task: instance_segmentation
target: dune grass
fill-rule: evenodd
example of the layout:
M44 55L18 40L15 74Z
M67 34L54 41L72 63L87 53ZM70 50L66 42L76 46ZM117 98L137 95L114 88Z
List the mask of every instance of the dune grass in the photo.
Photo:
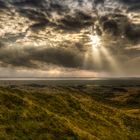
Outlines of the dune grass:
M140 137L140 87L113 87L109 86L105 87L97 86L41 86L36 86L29 85L27 86L6 86L0 87L0 140L97 140L138 140Z

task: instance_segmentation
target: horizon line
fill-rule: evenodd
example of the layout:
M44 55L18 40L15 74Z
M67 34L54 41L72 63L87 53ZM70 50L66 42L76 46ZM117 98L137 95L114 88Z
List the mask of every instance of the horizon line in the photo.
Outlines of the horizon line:
M5 79L9 78L13 79L11 78L20 78L18 79L22 78L26 78L24 79L29 78L45 78L43 79L48 78L140 78L140 76L108 76L94 77L76 77L78 76L72 77L65 77L61 76L63 77L0 77L0 79L3 78L7 78Z

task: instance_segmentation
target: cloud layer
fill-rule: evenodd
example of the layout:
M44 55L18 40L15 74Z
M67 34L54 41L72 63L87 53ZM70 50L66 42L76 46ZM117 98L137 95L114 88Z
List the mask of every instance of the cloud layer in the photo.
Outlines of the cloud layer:
M38 71L38 76L40 71L46 71L46 75L48 76L47 72L55 69L61 73L60 76L64 74L73 75L75 71L85 71L81 72L81 76L87 75L85 73L93 74L112 73L120 75L126 74L127 75L139 75L140 67L140 60L139 56L140 52L140 13L140 4L139 0L64 0L13 0L0 0L0 64L2 69L8 69L10 74L11 68L15 69L15 73L19 70L26 70L25 77L28 72L33 70ZM91 39L90 41L89 35L96 35L100 38L102 42L101 46L105 47L108 53L108 58L102 51L100 56L101 62L100 67L97 61L97 56L92 50ZM113 69L109 63L114 63L108 59L112 59L118 68L119 72Z

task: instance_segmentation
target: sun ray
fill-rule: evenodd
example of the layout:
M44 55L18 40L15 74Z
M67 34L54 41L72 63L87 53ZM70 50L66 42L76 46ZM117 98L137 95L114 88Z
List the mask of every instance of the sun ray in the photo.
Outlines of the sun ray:
M104 47L102 47L101 50L102 54L106 57L105 58L108 62L112 70L116 72L120 72L120 65L118 63L110 53L109 50Z
M99 49L101 45L101 39L96 35L89 35L90 41L90 43L92 47L91 56L92 56L94 65L96 65L97 68L101 68L101 64L102 66L101 62L100 49Z
M89 44L91 45L91 49L89 53L90 54L91 54L93 61L94 66L96 66L96 68L101 69L103 66L103 59L107 61L108 64L109 62L110 69L115 72L118 73L122 72L121 71L121 67L113 56L112 54L111 56L111 54L107 48L104 42L105 41L101 39L101 37L96 34L91 35L93 34L89 35L88 36L90 40ZM86 57L86 62L88 58L89 57Z

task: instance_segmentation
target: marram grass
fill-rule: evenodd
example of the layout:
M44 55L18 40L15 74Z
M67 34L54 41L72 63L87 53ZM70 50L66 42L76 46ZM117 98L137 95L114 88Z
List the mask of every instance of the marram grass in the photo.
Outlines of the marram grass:
M85 86L47 86L41 87L35 86L29 85L31 86L6 86L0 87L0 140L138 140L140 137L140 87L118 87Z

